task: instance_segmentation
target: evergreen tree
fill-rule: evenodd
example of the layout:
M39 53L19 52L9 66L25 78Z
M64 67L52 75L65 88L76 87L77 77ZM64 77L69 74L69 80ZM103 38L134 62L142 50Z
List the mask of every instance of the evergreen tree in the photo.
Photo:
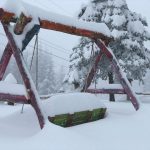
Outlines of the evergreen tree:
M60 88L62 88L63 82L65 75L64 66L62 65L56 75L57 79L56 80L56 91L59 92L63 89Z
M150 35L146 29L147 24L145 19L138 14L130 11L125 0L93 0L86 6L84 6L78 16L79 19L82 20L96 22L103 22L107 24L115 40L110 43L109 46L112 50L117 58L124 71L127 74L128 78L142 80L142 78L145 74L147 69L149 66L150 59L148 51L144 45L144 41L150 40ZM92 40L84 37L82 37L79 42L77 46L73 48L73 51L70 57L70 68L69 72L66 77L64 83L72 85L74 89L77 88L82 87L86 79L86 75L88 74L89 68L89 62L92 62L92 59L94 59L93 55L89 55L92 51L95 57L98 49ZM108 60L104 57L103 57L98 69L101 69L97 72L96 79L100 78L107 79L108 75L113 74L110 70L110 64Z
M56 92L56 80L55 76L56 77L54 69L53 61L51 55L46 55L48 54L41 51L39 51L40 58L39 59L39 66L38 81L39 86L38 89L40 94L43 95L54 93Z
M135 79L142 80L142 78L145 74L147 69L148 66L149 68L149 63L150 59L148 51L144 45L144 41L150 40L150 36L147 32L145 27L147 26L146 20L142 18L139 14L130 11L125 1L126 0L108 0L108 6L106 11L104 15L103 16L102 21L104 21L112 32L112 34L115 39L114 41L110 43L110 47L113 51L118 60L119 60L120 64L126 73L128 78L131 79Z
M36 83L36 75L38 78L38 90L39 94L44 95L50 94L55 92L56 90L56 83L54 67L52 58L50 54L45 52L49 51L47 49L43 47L42 43L40 41L39 45L38 56L38 71L37 73L36 66L36 58L37 60L36 52L33 58L32 68L31 69L31 73L34 83ZM27 61L28 62L28 66L30 66L32 54L29 53Z

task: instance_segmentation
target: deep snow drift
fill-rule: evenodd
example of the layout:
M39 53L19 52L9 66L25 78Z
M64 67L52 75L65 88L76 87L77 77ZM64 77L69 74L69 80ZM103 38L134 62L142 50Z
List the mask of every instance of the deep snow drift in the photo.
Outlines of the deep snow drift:
M11 107L3 104L0 105L0 141L1 149L10 150L10 149L17 150L42 150L40 149L47 150L51 149L56 150L84 150L82 149L91 150L127 150L135 149L138 150L142 150L140 149L149 150L150 148L149 142L150 136L150 129L149 131L150 123L149 115L150 113L150 103L148 102L150 97L147 97L147 100L143 97L139 98L144 100L148 103L143 103L143 104L137 113L130 102L118 102L112 103L105 101L104 102L108 109L106 118L98 121L77 126L68 128L64 128L54 125L47 121L46 125L43 130L40 130L37 118L33 109L29 106L25 106L24 112L22 115L20 112L22 105L16 105L15 107ZM94 96L98 100L102 100L102 97L98 96Z

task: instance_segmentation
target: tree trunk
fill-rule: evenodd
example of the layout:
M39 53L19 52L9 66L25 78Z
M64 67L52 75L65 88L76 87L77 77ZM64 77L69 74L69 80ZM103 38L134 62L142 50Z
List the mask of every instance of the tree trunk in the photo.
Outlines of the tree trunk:
M108 73L109 84L114 84L114 82L113 73L111 72ZM109 94L109 101L115 102L115 95L113 94Z

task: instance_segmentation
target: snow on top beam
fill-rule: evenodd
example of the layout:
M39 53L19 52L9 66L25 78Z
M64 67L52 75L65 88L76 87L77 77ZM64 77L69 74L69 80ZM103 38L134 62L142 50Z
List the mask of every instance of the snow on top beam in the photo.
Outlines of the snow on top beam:
M70 17L57 14L52 12L46 11L42 9L28 4L24 2L21 3L23 4L17 4L20 6L14 5L15 8L10 8L11 6L10 4L4 7L5 8L0 8L0 20L4 21L4 23L6 18L8 23L8 21L15 21L15 23L18 17L19 17L21 13L23 13L30 18L36 23L40 24L42 29L43 28L46 29L53 30L70 34L79 36L83 36L91 38L97 38L102 39L107 45L112 39L110 36L110 31L106 25L105 23L96 23L81 21L78 20ZM9 3L13 1L8 1ZM19 8L21 7L22 9Z
M53 30L62 32L70 34L79 36L83 36L91 38L98 38L102 40L106 43L108 44L111 40L111 38L102 33L93 31L87 28L83 28L85 27L81 28L79 26L81 25L77 26L65 25L66 24L58 23L46 20L40 20L40 22L41 28ZM85 25L90 25L86 23Z
M7 23L11 21L13 22L17 19L15 19L15 14L7 11L4 11L3 8L0 8L0 21L3 21Z

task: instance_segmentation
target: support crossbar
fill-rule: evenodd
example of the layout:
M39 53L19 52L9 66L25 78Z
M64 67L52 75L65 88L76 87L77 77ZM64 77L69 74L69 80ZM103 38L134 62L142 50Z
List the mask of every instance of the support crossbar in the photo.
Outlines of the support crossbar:
M28 100L27 99L24 95L14 95L10 94L0 93L0 101L7 101L15 103L25 104L29 104L32 103Z
M87 89L86 91L87 93L98 94L126 94L124 89Z
M62 32L69 34L80 36L83 36L91 38L97 38L102 40L107 44L113 39L109 37L108 37L105 35L101 33L96 32L84 29L81 29L74 26L64 25L64 24L52 22L53 21L43 20L41 18L40 23L41 28L46 29L57 31Z

